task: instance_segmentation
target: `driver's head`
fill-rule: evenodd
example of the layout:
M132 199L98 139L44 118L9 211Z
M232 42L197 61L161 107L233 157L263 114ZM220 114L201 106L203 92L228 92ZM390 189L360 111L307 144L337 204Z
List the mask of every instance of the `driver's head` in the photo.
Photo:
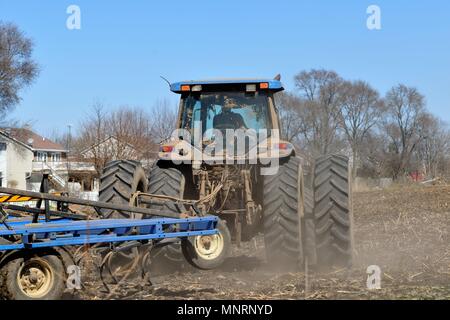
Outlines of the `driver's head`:
M234 99L230 97L225 97L224 100L223 109L222 107L223 112L229 112L234 108L237 106L235 99Z

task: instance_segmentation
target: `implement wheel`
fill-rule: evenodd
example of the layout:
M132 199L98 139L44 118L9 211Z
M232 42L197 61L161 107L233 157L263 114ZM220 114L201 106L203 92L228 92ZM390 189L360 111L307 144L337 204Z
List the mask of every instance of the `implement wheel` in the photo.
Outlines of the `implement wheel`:
M207 270L214 269L222 265L225 259L227 258L230 251L231 243L231 236L227 226L223 220L219 220L217 227L219 233L214 235L198 236L186 238L183 239L181 245L183 254L187 261L193 266L200 269Z
M27 255L23 257L15 257L5 264L1 269L2 283L1 293L3 297L13 300L56 300L61 298L66 286L65 285L66 274L64 269L64 265L60 257L55 254L49 253L36 253Z

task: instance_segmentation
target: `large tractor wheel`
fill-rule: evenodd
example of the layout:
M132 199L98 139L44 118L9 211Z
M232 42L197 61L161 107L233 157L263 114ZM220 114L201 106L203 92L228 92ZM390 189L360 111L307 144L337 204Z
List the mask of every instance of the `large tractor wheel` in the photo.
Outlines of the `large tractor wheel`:
M127 160L119 160L117 161L113 161L107 164L104 169L100 179L100 184L99 201L103 202L126 205L130 205L130 200L133 194L138 191L145 192L147 191L147 179L144 171L139 162ZM107 209L102 209L101 212L103 218L133 218L129 212L125 212Z
M145 172L139 162L131 160L117 160L108 163L103 170L100 181L99 201L104 202L123 205L132 205L130 202L133 194L137 192L147 192L147 187L148 183ZM107 219L124 218L128 219L132 218L137 219L146 218L139 214L135 214L118 210L102 209L100 211L102 218ZM127 250L118 254L110 264L113 270L129 263L135 256L136 252L133 250Z
M16 255L3 265L0 272L2 277L1 290L1 296L7 299L14 300L56 300L61 298L66 287L66 275L63 263L61 259L56 253L46 252L34 253L30 252L23 256Z
M169 196L183 199L185 187L185 178L182 172L176 168L160 166L157 163L150 171L148 187L148 193L152 194ZM176 264L181 264L185 261L182 252L180 242L176 241L165 245L160 248L155 248L154 253L158 259L164 258L164 260L168 260ZM181 213L185 210L184 206L167 200L163 205L159 204L155 204L151 205L151 208L163 212L170 212Z
M314 171L314 198L315 202L314 209L317 249L317 260L319 267L338 266L343 266L350 267L352 263L353 238L352 233L352 212L351 208L348 158L344 156L334 155L320 157L316 161Z
M158 195L163 195L178 198L183 198L186 183L185 178L182 172L176 168L172 167L168 167L166 168L155 165L150 172L148 186L148 193ZM171 201L167 201L162 205L158 205L156 204L152 205L152 209L156 209L164 211L179 213L186 211L183 205Z
M269 263L275 263L279 266L283 266L290 269L300 267L303 262L302 230L301 221L303 206L303 174L301 168L300 160L292 155L286 162L280 164L277 174L264 176L263 206L264 218L264 231L266 252L266 256Z

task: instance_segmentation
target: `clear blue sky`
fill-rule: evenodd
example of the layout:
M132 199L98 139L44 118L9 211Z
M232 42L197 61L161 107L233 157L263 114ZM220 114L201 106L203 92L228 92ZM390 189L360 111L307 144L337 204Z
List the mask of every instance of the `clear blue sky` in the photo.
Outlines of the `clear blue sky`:
M444 0L414 1L398 0L310 1L220 0L164 1L42 0L36 1L0 0L0 20L15 22L36 44L34 56L43 70L36 82L22 93L23 100L12 115L17 119L33 121L35 129L42 134L51 134L54 128L64 131L69 123L76 126L86 114L94 101L100 101L112 108L121 105L128 105L149 108L159 99L168 98L175 103L177 97L169 92L167 86L158 76L163 75L172 81L188 79L219 77L271 77L281 72L286 88L293 89L293 77L299 70L314 68L334 69L345 78L366 80L382 93L398 82L417 87L427 98L428 106L431 111L450 123L450 2ZM366 9L371 3L381 7L382 30L370 32L366 27ZM81 30L67 30L66 25L66 9L71 3L81 7Z

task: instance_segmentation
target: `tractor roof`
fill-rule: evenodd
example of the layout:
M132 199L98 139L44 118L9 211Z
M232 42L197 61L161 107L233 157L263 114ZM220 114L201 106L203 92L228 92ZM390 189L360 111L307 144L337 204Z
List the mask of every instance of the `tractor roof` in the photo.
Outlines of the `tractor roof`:
M182 86L187 85L191 86L198 85L204 86L213 85L236 85L255 84L268 83L268 90L275 91L280 91L284 90L282 83L278 80L270 79L249 79L222 79L200 80L190 80L172 83L170 86L170 90L176 93L182 93Z

